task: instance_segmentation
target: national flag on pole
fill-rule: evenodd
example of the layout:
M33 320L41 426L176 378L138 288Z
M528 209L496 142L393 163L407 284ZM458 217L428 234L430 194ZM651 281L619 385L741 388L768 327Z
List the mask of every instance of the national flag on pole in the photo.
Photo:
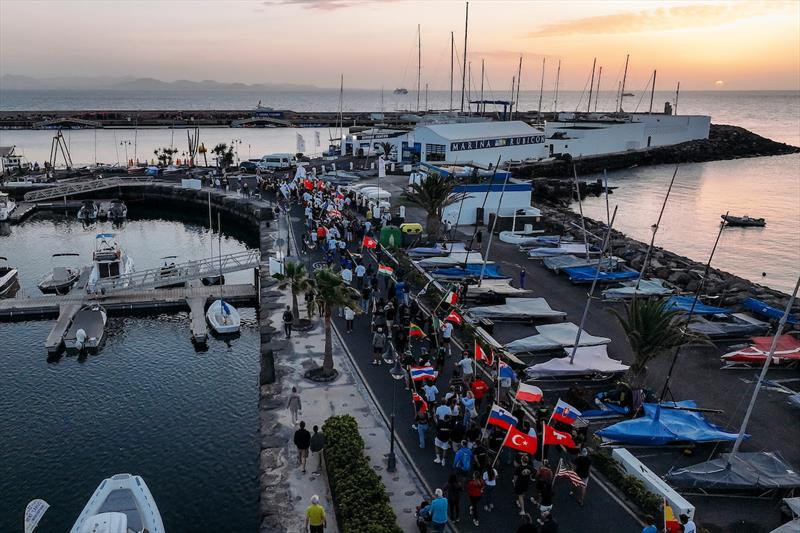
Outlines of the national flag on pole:
M411 366L410 371L411 379L414 381L418 381L430 379L436 379L437 373L432 366Z
M581 414L581 412L567 403L560 399L559 400L552 415L552 419L572 426Z
M500 378L507 378L513 380L511 381L516 381L517 376L512 368L507 364L501 360L498 363L498 370Z
M306 147L304 138L301 134L297 133L296 136L296 152L301 153L305 152Z
M369 249L373 249L377 248L377 241L373 238L367 235L365 235L362 241L362 246Z
M319 147L321 146L321 142L320 135L319 131L316 131L315 134L315 147Z
M411 323L409 327L409 334L408 332L409 337L418 337L422 338L427 337L422 329L422 328L417 325L413 323Z
M537 449L537 437L535 434L531 435L521 432L512 426L508 428L508 432L503 442L503 446L531 454L535 454Z
M451 322L457 324L455 325L460 325L464 322L463 321L462 317L454 310L453 310L446 316L444 320L447 322Z
M562 445L571 448L578 448L578 445L574 441L572 437L569 433L556 430L545 423L543 434L543 445Z
M680 530L680 522L676 517L674 511L669 503L665 498L664 503L664 531L667 533L678 533Z
M393 268L386 265L379 264L378 267L378 275L382 275L386 276L393 277L394 273L394 269Z
M446 295L445 296L444 301L452 306L452 305L456 305L458 301L458 295L456 292L452 291L448 291Z
M570 469L563 464L563 459L560 459L558 465L554 478L555 479L562 477L567 479L576 487L581 487L585 486L585 483L575 471Z
M513 416L510 412L493 403L487 423L500 427L504 429L508 429L517 424L517 418Z
M341 212L339 210L335 209L329 209L328 212L329 216L334 217L341 218L342 216Z
M424 414L428 411L428 405L424 398L423 398L416 392L412 392L412 401L415 405L415 410L419 411ZM420 406L418 409L416 406L419 402Z
M313 182L310 179L306 178L303 182L304 188L307 190L313 190L314 186Z
M543 394L542 390L537 386L521 383L518 388L515 399L521 402L533 402L533 403L541 401Z
M474 343L474 357L476 361L482 361L489 366L493 366L493 353L490 348L488 354L483 348L476 340Z

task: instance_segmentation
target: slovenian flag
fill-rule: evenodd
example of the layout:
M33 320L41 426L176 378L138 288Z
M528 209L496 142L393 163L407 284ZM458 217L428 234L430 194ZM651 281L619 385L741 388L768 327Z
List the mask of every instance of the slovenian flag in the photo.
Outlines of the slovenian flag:
M533 402L533 403L541 401L543 394L542 390L537 386L521 383L518 388L515 398L517 401L524 402Z
M379 264L378 267L378 274L386 276L393 277L394 273L394 269L390 267L385 265Z
M367 235L365 235L362 241L362 246L369 249L373 249L377 248L377 241L373 238Z
M572 426L581 414L581 412L567 403L560 399L559 400L552 415L552 419Z
M454 310L453 310L446 316L444 320L447 322L451 322L456 324L457 325L461 325L463 321L462 317Z
M458 295L456 292L452 291L448 291L448 292L445 296L444 301L452 306L452 305L456 305L458 301Z
M436 379L437 374L432 366L410 366L410 373L412 381L417 381L431 379Z
M517 418L513 416L510 412L493 403L487 423L500 427L507 430L511 427L517 425Z
M411 323L409 327L409 334L408 332L409 337L418 337L422 338L426 337L426 336L423 330L417 325L413 323Z

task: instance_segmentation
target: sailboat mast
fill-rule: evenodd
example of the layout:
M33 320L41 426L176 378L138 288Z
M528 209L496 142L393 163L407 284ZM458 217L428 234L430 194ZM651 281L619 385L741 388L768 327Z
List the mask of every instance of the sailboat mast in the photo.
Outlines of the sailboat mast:
M653 113L652 112L654 97L654 93L655 89L656 79L657 70L654 70L653 75L651 93L650 104L649 109L649 113Z
M453 112L453 86L454 64L454 35L451 30L451 46L450 69L450 98L449 111Z
M603 70L602 64L599 68L597 84L597 87L595 93L595 101L594 110L596 113L597 109L599 96L600 88L600 84L602 73L602 68Z
M341 143L343 128L343 73L340 76L340 83L339 106L339 137ZM340 150L344 150L344 143L342 143Z
M495 227L500 214L500 210L502 205L502 202L510 174L510 161L507 165L507 170L500 196L498 202L497 207L490 232L486 250L486 254L483 261L478 282L478 286L481 286L493 239ZM491 189L492 183L491 181L489 184L489 189Z
M471 115L471 60L468 64L467 87L467 108L468 116ZM512 95L513 93L513 86L512 88Z
M587 232L585 224L585 219L583 214L582 205L582 200L580 192L579 185L576 168L575 164L573 164L573 171L574 181L579 207L579 215L580 213L582 231L584 239L584 243L586 252L586 256L587 262L590 258L589 253L589 249L587 237Z
M543 91L545 68L545 64L546 58L543 58L542 65L541 77L540 82L540 93L537 112L537 119L538 123L543 124L541 117L542 104L543 96ZM560 68L560 61L559 63L559 70Z
M428 103L428 83L426 83L425 88L425 111L427 112L428 108L429 110Z
M209 191L208 196L208 204L209 226L209 235L210 249L211 257L213 257L213 226L212 219L211 198L211 194Z
M419 112L420 108L420 99L421 77L421 27L418 23L418 66L417 89L417 102L416 111Z
M467 50L468 28L468 20L469 2L466 2L465 26L464 45L462 76L461 101L460 112L464 112L464 105L466 82L467 58Z
M555 84L554 94L554 98L553 111L557 114L558 93L559 89L560 73L560 67L561 61L559 58L557 69L557 74Z
M618 112L622 112L623 108L623 100L626 82L628 66L629 62L629 54L627 54L626 57L623 79L621 83Z
M223 295L223 291L222 286L223 285L222 278L222 255L221 250L222 252L221 245L221 215L218 211L218 240L219 264L220 286L220 299Z
M517 79L516 98L515 96L513 111L518 114L519 96L520 90L521 74L523 57L520 54L518 69ZM513 112L512 115L513 118Z
M668 200L678 171L678 167L677 164L672 177L665 197L658 217L656 223L652 228L652 236L644 258L641 270L637 279L637 282L634 291L634 295L635 297L638 290L642 279L646 272L648 265L650 256L654 243L665 209Z
M677 85L675 99L674 114L677 115L678 113L678 103L680 87L680 82L678 82Z
M482 103L484 99L484 90L485 68L485 61L486 60L482 59L481 68L481 80L480 99ZM485 104L481 103L479 110L482 117L485 110Z
M772 340L771 346L754 389L753 393L731 453L727 456L727 465L730 465L734 457L738 452L744 437L745 432L755 404L756 399L759 393L776 350L778 341L782 333L795 300L800 284L800 277L796 284Z
M590 85L590 89L589 96L587 104L587 113L589 113L591 109L591 103L593 94L596 63L596 56L593 61L593 64Z

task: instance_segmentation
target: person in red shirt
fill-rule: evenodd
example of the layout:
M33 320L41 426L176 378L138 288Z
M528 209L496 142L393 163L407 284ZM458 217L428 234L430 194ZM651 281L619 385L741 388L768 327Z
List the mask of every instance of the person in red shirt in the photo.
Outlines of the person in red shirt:
M317 235L320 240L324 240L327 236L327 232L326 228L322 225L320 225L317 229Z
M483 397L488 393L490 389L488 385L485 381L480 378L475 378L470 385L470 389L472 392L475 400L476 406L476 410L480 411L481 406Z
M466 483L466 490L470 504L469 511L475 526L479 525L478 515L479 501L483 493L483 483L480 472L474 470L472 479Z

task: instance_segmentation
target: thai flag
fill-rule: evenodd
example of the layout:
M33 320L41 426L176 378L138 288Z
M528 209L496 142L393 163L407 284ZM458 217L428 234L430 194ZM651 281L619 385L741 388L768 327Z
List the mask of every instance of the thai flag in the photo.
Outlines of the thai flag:
M513 416L510 412L495 404L493 404L488 420L488 424L492 424L507 430L511 427L516 426L517 422L517 418Z
M411 366L410 371L411 379L414 381L418 381L430 379L436 379L437 373L432 366Z
M559 399L551 418L553 419L572 426L581 414L581 412L567 403L560 399Z

